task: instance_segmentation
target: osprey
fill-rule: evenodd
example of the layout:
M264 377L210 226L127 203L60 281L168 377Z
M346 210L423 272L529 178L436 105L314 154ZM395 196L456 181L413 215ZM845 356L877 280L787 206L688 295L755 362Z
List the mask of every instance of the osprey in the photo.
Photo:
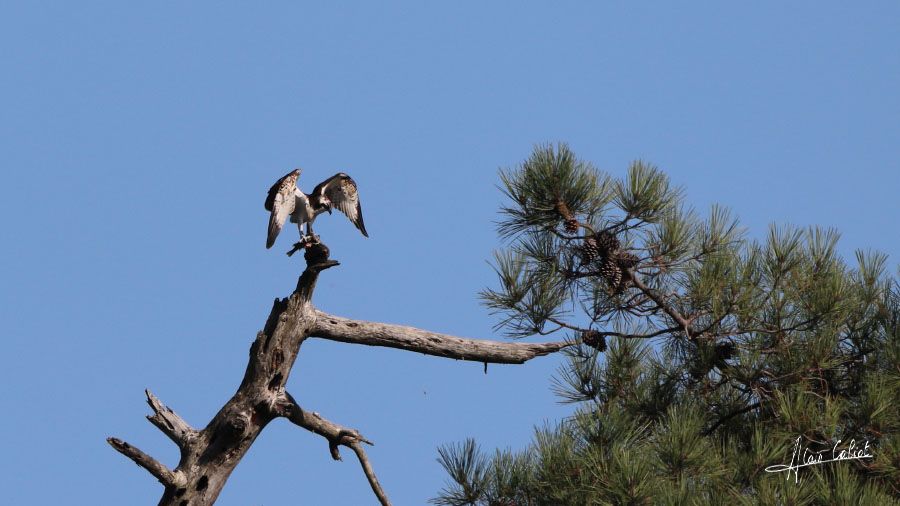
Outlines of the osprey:
M314 240L312 225L318 215L327 211L330 215L334 207L343 212L364 236L368 237L364 224L356 184L352 178L344 173L339 173L318 184L311 194L306 194L297 187L297 180L301 172L298 168L278 180L270 189L264 205L266 210L270 212L267 240L266 245L267 249L272 247L286 220L290 215L290 222L297 223L302 242L308 239ZM302 228L306 223L306 234Z

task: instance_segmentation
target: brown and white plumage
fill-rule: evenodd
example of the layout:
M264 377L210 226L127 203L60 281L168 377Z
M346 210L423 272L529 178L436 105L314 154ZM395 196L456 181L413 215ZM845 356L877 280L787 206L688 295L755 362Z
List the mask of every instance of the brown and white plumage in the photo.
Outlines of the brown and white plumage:
M301 170L295 170L278 180L271 188L265 202L265 207L270 213L267 241L267 249L272 247L286 220L290 216L290 221L297 224L302 239L308 236L313 236L312 225L318 215L326 212L331 213L332 208L337 206L364 235L368 237L363 221L361 208L356 184L347 174L339 173L316 186L312 193L307 195L297 187L297 181ZM304 224L306 224L306 230L304 234Z
M266 247L267 249L272 247L286 220L295 211L296 203L296 194L298 190L296 184L301 171L299 169L291 172L281 178L270 188L264 205L265 209L271 212L269 220Z
M368 238L363 219L357 186L354 180L345 173L338 173L316 186L310 197L313 207L325 206L328 211L333 207L344 213L362 234Z

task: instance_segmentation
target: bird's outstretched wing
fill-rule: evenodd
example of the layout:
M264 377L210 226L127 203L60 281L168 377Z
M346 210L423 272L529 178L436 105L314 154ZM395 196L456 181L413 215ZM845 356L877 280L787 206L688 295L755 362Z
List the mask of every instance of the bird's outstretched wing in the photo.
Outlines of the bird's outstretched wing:
M272 247L286 220L289 215L294 212L295 206L295 201L296 183L300 174L300 170L294 170L277 181L270 189L264 205L266 210L270 211L266 247L267 249Z
M358 192L356 183L351 177L344 173L339 173L321 183L314 189L313 194L319 198L323 195L332 203L332 205L346 215L365 237L369 237L364 224Z

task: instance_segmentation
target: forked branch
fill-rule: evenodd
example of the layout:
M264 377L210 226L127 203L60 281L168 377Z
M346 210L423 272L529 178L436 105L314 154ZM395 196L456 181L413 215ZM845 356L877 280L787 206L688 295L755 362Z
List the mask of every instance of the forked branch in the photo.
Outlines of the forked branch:
M197 431L193 428L178 415L167 406L165 406L150 390L145 390L147 401L154 413L153 415L148 415L147 418L152 424L158 428L182 449L186 448L197 435Z
M298 281L296 291L287 299L276 299L264 327L250 347L250 355L243 379L236 392L202 430L195 429L147 390L147 401L153 411L147 418L181 448L181 458L177 467L172 470L129 444L114 438L108 440L113 447L155 476L166 488L159 504L163 506L208 506L214 503L231 473L269 422L278 417L285 417L297 425L322 436L328 441L332 458L340 460L339 446L350 448L356 455L373 491L383 506L390 503L374 472L362 444L372 444L356 430L343 427L325 419L316 413L303 410L284 389L303 341L312 336L350 343L390 347L442 357L490 363L520 364L533 358L558 351L571 343L557 342L535 344L468 339L404 326L346 319L316 310L311 302L318 275L324 270L339 264L330 258L325 244L315 243L307 247L304 256L308 265Z
M357 430L345 428L326 419L317 413L303 410L291 395L285 391L276 404L276 414L285 417L293 423L299 426L324 437L328 441L330 454L334 460L342 460L338 446L345 446L353 450L359 461L373 491L383 506L390 506L390 502L379 482L372 466L361 444L375 445L363 436Z

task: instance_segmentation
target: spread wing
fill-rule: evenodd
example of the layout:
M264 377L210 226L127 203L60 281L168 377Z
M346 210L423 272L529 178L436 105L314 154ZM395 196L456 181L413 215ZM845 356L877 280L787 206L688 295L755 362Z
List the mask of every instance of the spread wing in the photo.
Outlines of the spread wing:
M351 177L344 173L339 173L319 184L314 190L312 194L320 198L323 194L332 204L332 206L344 213L366 238L368 235L364 224L358 192L356 183Z
M267 240L266 245L267 249L272 247L288 216L294 212L295 206L295 201L296 183L300 174L300 170L295 170L278 180L270 189L264 205L266 210L270 211Z

